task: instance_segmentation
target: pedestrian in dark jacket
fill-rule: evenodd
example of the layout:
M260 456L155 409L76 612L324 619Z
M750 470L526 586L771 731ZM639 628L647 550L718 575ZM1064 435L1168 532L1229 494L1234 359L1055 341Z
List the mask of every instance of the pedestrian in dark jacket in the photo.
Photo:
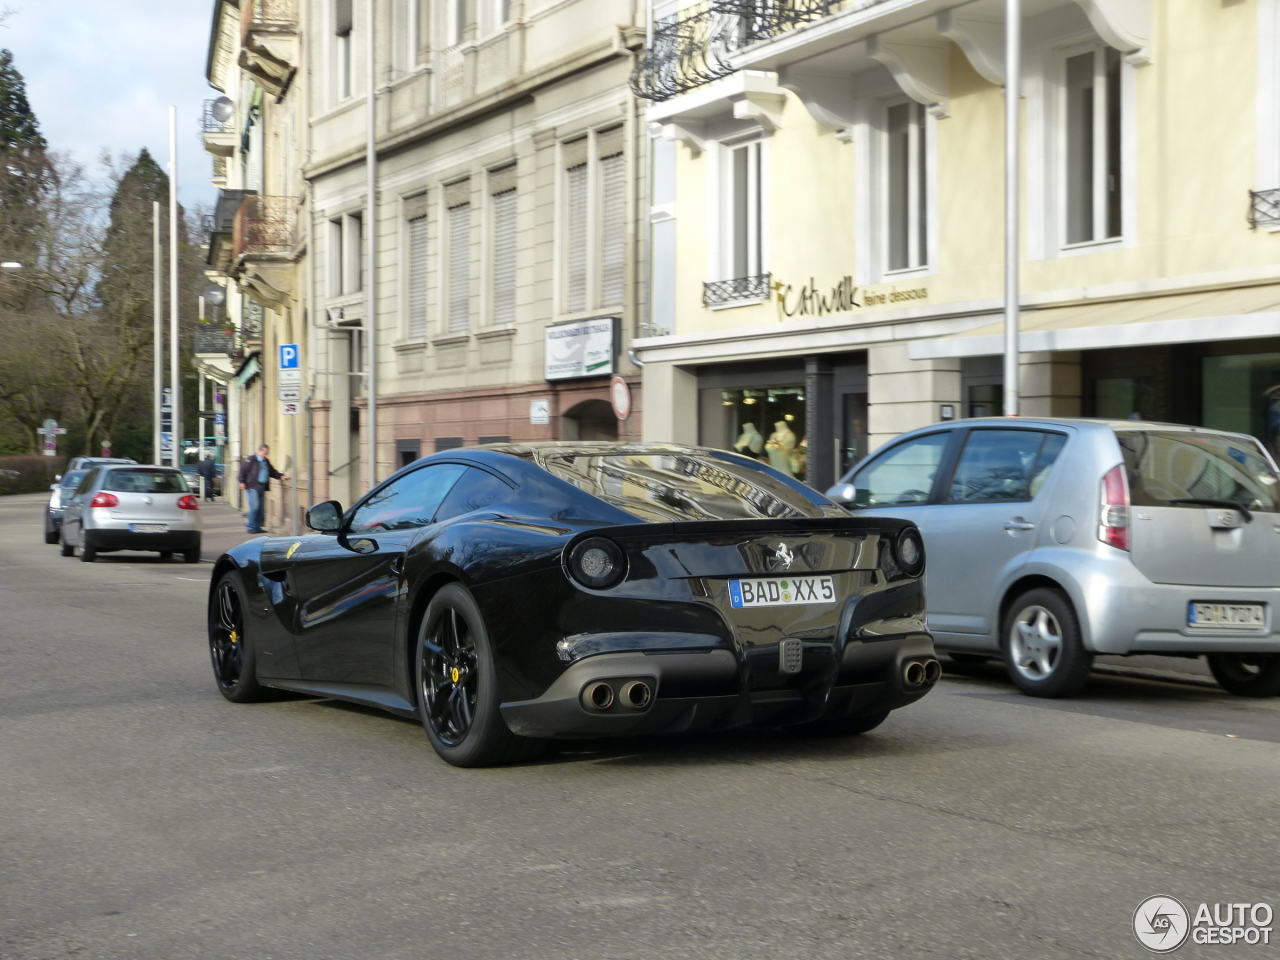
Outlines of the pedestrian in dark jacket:
M217 474L217 468L216 463L212 455L208 455L198 464L196 473L204 480L204 499L207 503L215 498L215 482Z
M290 477L279 472L268 460L269 447L263 443L258 449L257 454L246 459L241 465L239 471L239 487L246 492L249 504L246 528L249 533L266 533L263 528L265 505L264 498L272 479L287 481Z

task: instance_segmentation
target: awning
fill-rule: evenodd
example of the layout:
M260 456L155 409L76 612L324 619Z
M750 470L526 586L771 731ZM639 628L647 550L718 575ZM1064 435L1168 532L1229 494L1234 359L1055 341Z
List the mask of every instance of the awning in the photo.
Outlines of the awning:
M1280 283L1256 286L1039 309L1024 308L1021 316L1019 345L1021 352L1070 351L1280 336ZM991 322L961 334L910 342L908 349L912 360L997 355L1003 353L1003 318L992 315Z
M235 378L238 385L245 386L257 375L262 371L259 355L255 353L246 359L246 361L237 373Z

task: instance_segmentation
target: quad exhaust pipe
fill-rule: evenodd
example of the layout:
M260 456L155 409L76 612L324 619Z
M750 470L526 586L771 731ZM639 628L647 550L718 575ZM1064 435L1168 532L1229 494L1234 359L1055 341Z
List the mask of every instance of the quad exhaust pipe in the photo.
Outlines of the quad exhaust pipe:
M653 691L649 683L643 680L631 680L622 683L620 689L615 693L614 687L607 681L597 681L589 683L583 688L581 695L581 704L590 712L605 712L616 704L625 709L634 710L643 710L649 706L653 698Z
M926 684L933 684L941 677L941 665L936 659L930 658L922 661L918 660L909 661L904 665L902 674L904 685L909 688L916 688Z

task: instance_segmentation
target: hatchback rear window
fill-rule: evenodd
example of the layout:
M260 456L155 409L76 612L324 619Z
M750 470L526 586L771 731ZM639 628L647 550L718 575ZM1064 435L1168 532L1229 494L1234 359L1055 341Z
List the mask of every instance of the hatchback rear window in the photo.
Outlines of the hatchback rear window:
M649 522L730 519L799 518L843 515L843 511L819 495L759 464L734 456L699 456L683 453L647 454L585 455L546 458L542 465L553 475L641 519Z
M103 490L115 492L138 493L185 493L189 491L186 480L179 471L170 470L134 469L116 469L108 472L102 486Z
M1272 512L1280 511L1280 482L1269 460L1253 440L1211 433L1140 431L1117 431L1127 470L1132 503L1136 506L1182 506L1198 508L1213 505L1204 501L1227 501L1240 504L1251 511Z

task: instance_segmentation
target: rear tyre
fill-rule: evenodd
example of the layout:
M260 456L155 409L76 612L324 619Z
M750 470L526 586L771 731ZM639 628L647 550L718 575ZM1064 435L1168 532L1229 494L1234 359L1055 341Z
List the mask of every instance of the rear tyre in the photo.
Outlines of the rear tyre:
M199 548L183 551L183 559L187 564L199 563L201 559L201 553Z
M481 767L534 759L544 749L546 741L518 736L510 731L500 713L495 657L482 614L472 595L461 584L449 583L431 599L420 625L415 654L415 676L419 715L432 746L443 760L457 767Z
M246 615L248 606L239 573L233 570L224 574L215 588L208 608L208 638L214 675L219 691L227 700L237 703L260 701L270 696L268 690L259 684L256 677L256 652L245 630Z
M159 556L162 560L166 560L171 559L173 555L173 551L167 550L159 551Z
M53 521L47 509L45 516L44 541L47 544L57 544L60 539L59 528Z
M74 556L74 545L70 544L65 538L62 537L60 554L64 557L70 557Z
M1074 696L1082 690L1088 679L1094 657L1083 646L1077 617L1069 599L1059 589L1037 588L1024 593L1012 604L1004 618L1001 647L1005 668L1016 686L1025 694L1050 698Z
M1280 654L1220 653L1207 655L1208 665L1212 674L1222 688L1233 695L1251 697L1270 697L1280 695Z
M792 732L804 736L823 737L856 735L868 732L882 724L889 715L889 710L877 713L860 715L851 718L823 716L814 721L791 728Z
M80 561L90 563L95 562L97 558L97 549L84 542L80 548Z

